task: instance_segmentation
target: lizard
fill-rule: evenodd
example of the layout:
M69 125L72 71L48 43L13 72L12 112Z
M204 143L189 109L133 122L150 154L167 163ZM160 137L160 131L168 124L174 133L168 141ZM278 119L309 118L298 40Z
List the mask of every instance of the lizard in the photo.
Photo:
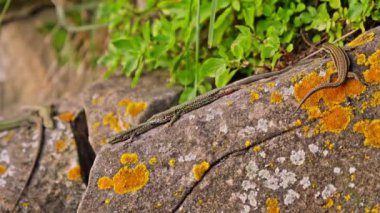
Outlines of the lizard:
M333 88L337 87L341 85L345 82L347 78L354 78L359 81L365 85L369 85L360 78L359 77L357 73L351 72L349 71L350 65L350 60L347 54L343 49L336 46L330 43L325 43L323 44L322 45L322 49L330 54L334 62L335 66L338 72L333 74L338 76L337 77L336 81L332 82L332 79L333 75L330 75L327 83L320 84L320 85L314 88L305 95L300 102L298 106L294 112L295 113L299 110L304 102L312 95L318 91L328 88Z
M240 89L244 85L263 79L278 75L286 72L294 66L291 66L279 71L260 74L251 76L232 83L224 87L215 89L210 91L191 100L182 104L175 106L163 112L157 114L153 116L145 122L118 134L106 140L109 144L113 144L124 141L129 139L128 144L132 141L134 137L146 132L158 126L169 122L169 125L171 125L182 115L209 104L222 97L230 94ZM306 61L302 63L307 63L312 60L301 60L298 64L302 61Z

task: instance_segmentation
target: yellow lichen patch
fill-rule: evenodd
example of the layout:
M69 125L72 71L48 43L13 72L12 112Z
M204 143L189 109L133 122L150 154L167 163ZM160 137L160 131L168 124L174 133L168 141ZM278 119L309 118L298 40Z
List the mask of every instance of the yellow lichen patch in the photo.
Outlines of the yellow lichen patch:
M360 121L355 124L353 128L354 132L356 132L364 134L365 139L364 142L364 146L370 146L376 148L380 148L380 120L378 119L370 121L371 120L368 120Z
M134 102L130 104L129 104L127 108L126 115L127 113L133 117L137 116L139 114L147 108L147 103L145 102Z
M366 87L359 82L358 80L354 79L349 79L348 81L339 87L327 89L323 90L323 99L327 105L331 107L335 104L343 103L341 102L345 101L346 97L355 97L361 94L365 91Z
M373 94L372 95L372 99L370 101L370 105L371 107L375 107L380 106L380 91L378 91Z
M255 145L257 146L254 146L252 150L255 152L260 152L262 148L261 147L260 145Z
M276 83L274 82L270 82L266 84L267 87L272 88L276 86Z
M103 145L107 144L108 143L106 138L104 138L100 140L100 144Z
M245 143L245 147L248 147L252 145L250 144L252 144L250 140L246 140Z
M283 98L282 94L281 94L277 92L273 92L271 95L270 103L271 101L271 103L275 103L276 104L281 103L283 102Z
M111 129L117 133L119 133L121 131L121 127L119 125L119 120L116 116L114 112L110 112L108 113L104 116L102 122L103 120L103 125L107 126L108 125L109 125Z
M67 147L65 141L61 139L59 140L57 140L54 145L56 152L61 152L65 151Z
M355 182L356 180L356 176L357 175L353 174L351 176L351 182Z
M170 159L168 162L168 163L170 167L174 167L176 163L176 160L174 159Z
M336 145L329 140L326 140L324 143L324 147L327 149L332 150L335 146Z
M194 177L196 181L200 181L202 178L205 172L209 169L210 165L208 162L204 161L199 164L195 165L194 165L192 170L193 174Z
M319 107L317 106L310 106L312 107L308 107L308 112L307 110L308 115L308 119L311 119L309 120L321 117L322 113Z
M366 207L365 209L365 213L379 213L380 209L380 204L378 204L372 208Z
M16 131L9 131L6 135L5 137L4 135L3 141L7 143L11 141L14 137L16 133L14 132Z
M333 108L326 112L324 112L320 121L320 132L328 132L339 133L343 130L346 129L351 119L352 113L352 108L350 107L344 107L337 105L339 106L334 106Z
M356 53L355 56L357 60L356 61L357 64L360 65L365 65L367 61L366 56L365 54L361 53Z
M123 164L130 164L137 163L139 159L138 160L138 156L137 153L124 153L120 158L120 162Z
M111 199L105 199L104 203L107 204L109 204L111 201Z
M371 33L365 33L360 35L349 43L348 42L348 47L353 48L357 47L364 44L372 41L374 36L374 32L369 32Z
M152 165L156 165L157 161L157 159L154 155L153 157L149 159L149 164Z
M302 123L301 119L297 119L297 120L293 122L293 125L297 127L302 125Z
M155 209L159 209L163 207L163 204L160 202L156 202L154 205L154 207Z
M334 200L331 198L327 198L327 199L324 205L322 206L325 208L332 208L334 204Z
M250 102L252 103L256 101L260 98L259 94L255 91L251 91L250 96Z
M359 110L360 113L363 113L368 107L370 103L368 101L364 101L361 106Z
M100 126L100 122L94 122L91 126L92 130L96 131L99 127Z
M67 174L67 178L72 181L76 181L80 179L81 178L81 174L80 171L81 173L80 166L78 165L74 167L69 170Z
M113 177L113 186L115 193L119 194L123 194L131 192L135 192L139 190L145 186L148 183L149 179L149 172L144 164L140 163L135 167L135 168L131 169L127 166L124 167L119 170Z
M4 173L8 170L7 169L6 165L0 164L0 175L6 174Z
M280 208L278 206L278 200L275 198L267 198L266 201L266 207L267 213L278 213L280 212Z
M102 176L104 177L100 177L97 182L97 184L98 188L102 190L107 189L109 189L113 187L113 183L112 179L106 176Z
M337 211L342 211L342 206L341 205L337 205L336 208Z
M64 122L69 122L74 120L74 114L71 112L65 112L63 113L62 113L58 115L58 119Z

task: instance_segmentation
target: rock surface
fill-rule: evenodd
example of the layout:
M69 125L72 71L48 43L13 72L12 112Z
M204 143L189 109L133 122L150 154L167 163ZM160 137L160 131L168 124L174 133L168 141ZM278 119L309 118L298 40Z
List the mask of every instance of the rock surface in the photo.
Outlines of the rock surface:
M262 80L181 117L173 126L163 125L137 137L130 145L126 146L121 143L114 145L105 145L97 154L90 176L89 184L79 207L79 212L243 212L268 211L272 212L317 211L360 211L380 209L380 176L378 172L380 168L380 135L380 100L379 84L380 50L379 28L360 38L365 41L349 54L353 65L352 70L364 75L365 80L372 84L366 88L356 80L350 80L342 86L320 92L313 96L298 114L293 114L298 102L307 90L324 81L334 70L333 66L325 64L331 59L315 60L311 63L298 66L284 74ZM358 52L366 55L364 59ZM357 40L351 44L359 44Z

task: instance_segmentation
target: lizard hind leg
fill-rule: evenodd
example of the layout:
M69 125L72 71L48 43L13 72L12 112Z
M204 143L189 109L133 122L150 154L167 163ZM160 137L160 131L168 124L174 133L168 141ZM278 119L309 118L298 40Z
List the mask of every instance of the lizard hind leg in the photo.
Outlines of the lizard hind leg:
M347 75L348 78L353 78L362 83L363 85L368 86L370 85L368 83L363 80L365 79L360 78L358 74L353 72L348 72Z
M180 115L180 114L176 112L176 114L175 112L169 123L169 126L171 126L179 119Z

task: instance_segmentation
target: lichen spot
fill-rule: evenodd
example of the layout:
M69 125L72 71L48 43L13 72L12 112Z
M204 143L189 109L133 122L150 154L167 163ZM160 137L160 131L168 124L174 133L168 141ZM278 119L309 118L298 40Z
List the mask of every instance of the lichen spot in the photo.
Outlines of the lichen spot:
M380 91L378 91L372 94L372 99L370 101L370 106L372 107L376 107L380 106Z
M367 61L366 56L365 54L361 53L356 53L355 55L356 59L356 63L359 65L365 65Z
M126 107L132 102L129 98L125 98L125 99L120 100L117 104L118 107Z
M61 139L59 140L57 140L54 145L56 152L61 152L65 151L67 147L65 141Z
M96 131L99 127L100 126L100 122L94 122L91 126L92 130Z
M132 102L132 103L128 105L126 112L127 115L127 113L133 117L137 116L139 114L144 111L147 107L147 103L145 102Z
M259 94L255 91L251 91L250 94L250 103L254 103L256 101L260 98Z
M156 165L157 163L157 157L154 156L149 159L149 164L152 165Z
M200 181L202 178L205 172L209 169L210 165L208 162L204 161L199 164L195 165L194 165L192 170L193 174L194 177L196 181Z
M297 120L293 122L293 125L297 127L301 126L302 124L302 123L301 119L297 119Z
M103 117L102 121L104 126L105 126L109 125L110 127L114 132L119 133L121 131L121 127L119 125L119 120L117 116L116 116L114 112L109 112Z
M68 122L73 121L75 116L74 115L72 112L64 112L58 115L58 119L64 122Z
M156 209L159 209L163 207L163 203L159 202L156 202L154 205L155 210Z
M278 206L278 200L275 198L267 198L266 201L266 207L267 213L278 213L280 212L280 208Z
M348 47L353 48L360 46L364 44L372 41L374 37L374 32L366 33L368 32L364 33L360 35L349 43L348 42Z
M132 164L137 163L139 159L137 153L124 153L120 158L121 165L122 164Z
M127 166L124 167L119 170L113 177L113 184L114 192L118 194L123 194L131 192L135 192L139 190L145 186L148 183L149 179L149 172L146 167L143 163L139 163L136 167L131 169Z
M324 205L322 206L325 208L332 208L334 205L334 200L331 198L327 198L327 199Z
M112 199L105 199L104 202L106 204L110 204L111 200Z
M245 147L248 147L252 145L250 144L252 144L250 140L246 140L245 143Z
M283 102L283 98L282 94L281 94L278 92L273 92L271 95L271 97L270 102L276 104L282 103Z
M7 170L7 166L3 164L0 164L0 175L6 174L5 173Z
M352 108L350 107L344 107L337 105L328 111L324 112L320 121L320 132L328 132L339 133L345 129L346 129L348 125L351 120L352 114Z
M99 178L97 182L97 184L98 188L102 190L109 189L113 187L113 183L112 179L106 176L102 176L104 177Z
M69 170L67 174L67 178L72 181L76 181L80 179L81 177L81 173L80 166L78 165L74 167Z
M174 167L176 164L176 160L174 159L170 159L168 162L168 163L170 167Z
M266 84L267 87L272 88L276 86L276 83L274 82L270 82Z
M301 83L296 83L294 87L294 95L297 101L300 102L305 95L314 88L320 84L324 82L324 78L320 76L315 72L311 72L303 78ZM302 107L306 107L315 106L317 105L319 100L322 96L320 90L309 97L305 102Z
M335 145L335 144L330 141L332 140L325 140L324 143L324 147L329 150L330 150L334 149Z
M370 68L367 70L363 72L363 74L364 78L367 82L375 84L380 83L380 50L377 50L377 51L370 56L369 55L368 62L370 64Z
M260 152L262 149L260 145L255 145L257 146L254 146L252 150L254 151L252 152Z
M370 146L376 148L380 148L380 120L378 119L370 121L371 120L368 120L360 121L355 124L353 128L354 132L360 133L364 134L365 139L364 142L364 146Z

